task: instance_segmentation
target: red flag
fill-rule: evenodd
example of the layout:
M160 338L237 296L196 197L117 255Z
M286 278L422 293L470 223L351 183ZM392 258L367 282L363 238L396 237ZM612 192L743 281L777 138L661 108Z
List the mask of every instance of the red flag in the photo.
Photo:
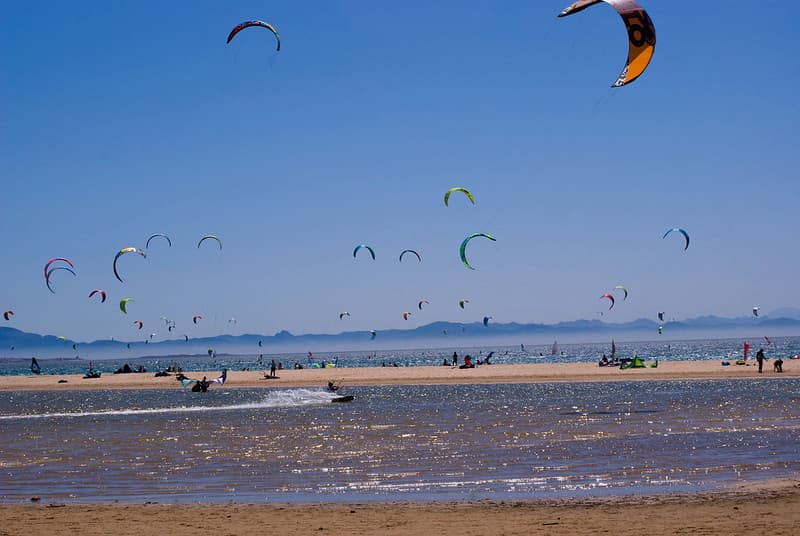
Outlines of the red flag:
M748 342L746 340L744 343L744 357L745 361L747 359L750 348L750 346Z

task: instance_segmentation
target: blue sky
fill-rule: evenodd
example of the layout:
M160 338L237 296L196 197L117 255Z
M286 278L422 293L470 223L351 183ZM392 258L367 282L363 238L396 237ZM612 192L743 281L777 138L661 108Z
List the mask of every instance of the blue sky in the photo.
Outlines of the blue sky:
M16 311L9 326L81 340L140 337L131 323L140 319L160 339L168 336L159 317L168 316L190 337L231 333L317 332L412 327L435 320L548 322L597 317L606 306L598 296L623 283L631 293L602 319L619 322L666 312L671 319L710 314L741 316L758 304L763 312L800 302L796 281L798 182L798 5L768 1L704 3L656 0L644 3L658 31L656 53L645 75L627 87L611 89L628 53L624 24L607 4L562 19L555 18L567 2L530 2L28 2L7 4L2 19L0 69L0 224L4 232L0 309ZM120 261L125 284L114 279L111 260L121 247L142 246L153 233L168 233L174 246L153 242L147 260L129 254ZM270 33L253 27L224 44L231 27L248 18L270 21L282 33L280 53ZM46 259L69 256L78 275L61 272L53 278L54 295L46 289L41 271ZM492 233L498 242L475 240L468 251L475 271L464 269L458 257L458 243L470 232ZM477 198L474 207L455 194L446 208L441 198L452 186L467 186ZM680 236L660 237L673 225L688 229L693 243L684 253ZM372 244L378 260L351 256L358 243ZM221 236L224 250L195 244L205 233ZM110 299L102 305L86 297L93 288L105 288ZM423 263L396 257L407 247L421 252ZM135 299L124 316L116 305L124 295ZM432 303L422 312L415 307L422 298ZM194 314L205 316L200 326L190 324Z

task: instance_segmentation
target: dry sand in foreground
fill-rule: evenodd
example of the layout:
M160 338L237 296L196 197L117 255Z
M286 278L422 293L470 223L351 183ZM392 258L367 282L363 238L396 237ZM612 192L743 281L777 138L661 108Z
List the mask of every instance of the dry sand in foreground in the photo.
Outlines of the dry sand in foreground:
M604 534L623 536L698 534L709 536L787 536L800 534L800 480L765 484L753 489L722 493L536 502L495 502L336 504L293 505L279 504L172 504L0 505L0 536L23 535L147 536L152 535L184 536L202 534L225 535L293 535L326 534L356 536L361 535L424 535L447 536L492 535L552 535L578 536Z
M229 371L226 387L322 387L329 381L340 381L347 385L444 384L515 383L577 381L667 380L748 378L800 378L800 360L785 360L782 373L773 372L771 360L765 363L763 374L758 374L756 364L722 366L719 361L688 361L660 362L657 368L627 369L600 367L595 363L548 363L481 366L473 369L463 369L441 366L344 368L288 370L279 370L275 379L265 379L264 371ZM99 379L83 379L81 375L0 376L0 390L8 391L19 390L150 388L176 388L180 385L173 376L156 378L153 371L147 373L115 374L105 373ZM187 376L200 379L204 375L212 378L219 375L219 371L207 372L185 372ZM66 384L57 382L66 379Z

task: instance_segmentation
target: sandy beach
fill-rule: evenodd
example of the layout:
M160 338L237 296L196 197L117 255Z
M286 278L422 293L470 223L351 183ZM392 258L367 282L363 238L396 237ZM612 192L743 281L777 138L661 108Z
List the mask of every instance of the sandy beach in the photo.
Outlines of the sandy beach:
M592 381L671 380L762 378L767 379L795 378L800 376L800 361L786 360L781 374L773 372L771 360L764 364L764 373L759 375L756 364L722 366L719 361L688 361L660 362L657 368L621 369L614 367L600 367L595 363L548 363L480 366L472 369L461 369L443 366L342 368L289 370L279 370L276 378L266 379L264 371L229 371L226 387L300 387L323 386L330 380L352 386L365 385L462 384ZM117 389L174 388L179 385L174 376L155 377L153 372L143 373L117 374L105 373L98 379L83 379L81 375L0 376L0 391L24 390L81 389ZM189 378L218 377L220 371L184 372Z
M342 504L50 504L0 505L0 535L73 535L99 536L108 534L141 536L167 534L178 536L201 533L233 535L260 534L300 535L317 534L356 535L482 535L489 534L522 535L538 534L578 536L608 533L626 536L683 534L769 536L795 535L800 524L800 480L767 483L719 493L638 497L616 497L608 499L511 502L481 501L477 502Z

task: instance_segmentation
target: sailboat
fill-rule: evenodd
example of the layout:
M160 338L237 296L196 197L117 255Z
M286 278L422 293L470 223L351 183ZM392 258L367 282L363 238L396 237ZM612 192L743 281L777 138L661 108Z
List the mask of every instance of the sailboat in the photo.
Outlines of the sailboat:
M559 347L557 341L554 341L551 351L551 355L559 355Z
M41 373L41 368L36 358L34 356L32 359L30 368L32 373L37 375Z

